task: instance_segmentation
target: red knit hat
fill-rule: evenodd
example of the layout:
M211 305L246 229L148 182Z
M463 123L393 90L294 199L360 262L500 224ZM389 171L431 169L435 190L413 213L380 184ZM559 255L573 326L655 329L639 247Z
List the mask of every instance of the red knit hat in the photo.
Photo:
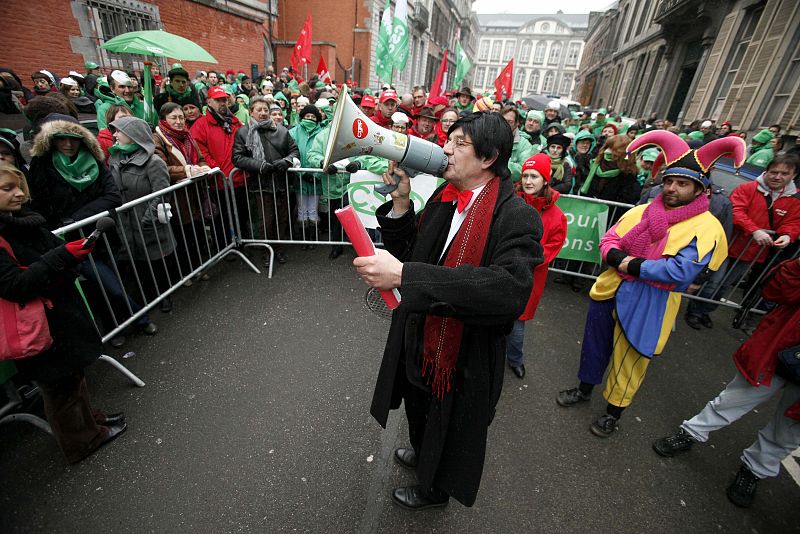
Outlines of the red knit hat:
M617 135L619 130L617 124L612 122L608 122L603 125L603 129L610 127L614 130L614 135Z
M549 156L544 153L540 153L531 157L525 161L522 167L521 174L530 169L536 170L544 179L546 183L549 183L551 174L551 161Z

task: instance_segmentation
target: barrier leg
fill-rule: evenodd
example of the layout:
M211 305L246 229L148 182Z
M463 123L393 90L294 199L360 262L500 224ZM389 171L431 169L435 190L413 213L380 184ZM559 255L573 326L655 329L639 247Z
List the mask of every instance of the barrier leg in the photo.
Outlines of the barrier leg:
M50 435L53 435L50 425L43 419L34 415L26 413L17 413L4 416L0 421L0 425L16 421L29 423L37 428Z
M138 387L144 387L145 383L134 374L117 360L107 355L101 354L98 359L109 364L121 373L127 378L135 385Z
M268 273L268 278L272 278L273 268L274 267L275 255L273 247L269 244L265 243L247 243L243 246L248 247L262 247L266 248L269 253L270 260L269 264ZM261 271L256 271L259 273Z

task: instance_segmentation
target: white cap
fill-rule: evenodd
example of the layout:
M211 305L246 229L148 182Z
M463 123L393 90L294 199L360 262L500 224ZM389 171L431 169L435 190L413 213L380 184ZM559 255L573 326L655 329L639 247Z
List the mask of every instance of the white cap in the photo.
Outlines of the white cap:
M391 121L396 124L403 124L407 125L409 121L409 117L405 113L399 112L394 112L391 117Z
M553 100L548 103L546 108L544 109L546 110L550 109L551 110L560 111L560 107L561 107L558 101Z
M316 101L314 105L318 108L322 109L329 108L331 104L330 103L328 99L324 98L321 98Z
M707 121L703 121L701 125L701 128L711 128L712 126L712 122L709 120L705 120Z
M132 86L132 81L128 74L123 71L117 70L113 70L110 76L118 85L125 86Z
M82 79L85 77L81 74L73 70L71 70L68 75L71 77L78 77Z
M274 88L274 84L271 81L267 80L263 80L260 85L262 88L265 87Z
M297 97L297 98L296 102L298 106L306 106L310 104L310 100L305 96L300 95L302 96Z
M266 95L262 95L262 99L263 98L268 101L271 102L275 100L275 98L273 94L268 94Z
M72 78L68 77L60 79L60 84L63 85L73 86L77 87L78 85L77 81Z
M47 76L50 80L53 85L56 83L54 75L49 71L44 69L40 69L39 72Z

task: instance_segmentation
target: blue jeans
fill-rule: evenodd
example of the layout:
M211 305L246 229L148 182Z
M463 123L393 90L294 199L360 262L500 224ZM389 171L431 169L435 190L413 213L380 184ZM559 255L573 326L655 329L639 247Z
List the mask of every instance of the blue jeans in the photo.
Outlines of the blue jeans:
M517 367L523 364L523 346L525 325L525 321L519 320L515 321L511 332L507 337L507 350L506 357L509 364L514 367Z
M121 283L115 272L108 264L101 260L95 260L94 264L98 272L96 272L89 261L82 262L77 270L88 280L103 287L116 317L116 322L121 323L129 317L127 308L125 304L125 293ZM98 312L110 322L106 327L109 332L115 326L106 302L94 303L93 312ZM128 294L127 300L133 314L137 313L142 307ZM145 314L134 323L141 327L146 326L150 321L149 315Z

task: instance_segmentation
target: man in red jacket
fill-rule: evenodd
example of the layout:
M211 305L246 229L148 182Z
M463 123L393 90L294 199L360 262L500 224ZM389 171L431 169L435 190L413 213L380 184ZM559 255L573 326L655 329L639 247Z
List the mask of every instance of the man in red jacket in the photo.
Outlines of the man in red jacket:
M398 97L396 91L388 89L383 91L379 99L379 103L371 119L377 124L385 128L390 128L392 124L391 117L397 110L398 106Z
M779 264L767 276L763 292L764 298L780 305L765 316L751 337L732 355L738 372L736 376L718 396L707 404L702 411L682 424L678 434L654 441L653 448L659 455L667 457L690 450L694 442L706 442L710 432L726 427L782 391L775 414L769 424L758 432L758 438L751 446L743 451L741 467L734 481L727 489L728 498L737 506L748 507L754 500L758 479L778 476L782 460L800 445L800 384L789 380L786 372L776 372L778 353L788 349L800 355L800 331L797 327L800 316L800 260L792 259Z
M215 86L208 89L207 103L208 107L207 113L198 119L192 127L192 134L200 149L207 164L211 167L219 167L228 176L235 167L232 161L232 156L235 134L242 124L236 116L228 109L228 95L220 86ZM242 172L237 172L233 177L233 182L240 222L242 229L249 228L246 218L248 214L244 184L246 175ZM225 225L228 220L226 202L220 208L223 213L222 221ZM224 187L224 180L218 176L216 186L221 191Z

